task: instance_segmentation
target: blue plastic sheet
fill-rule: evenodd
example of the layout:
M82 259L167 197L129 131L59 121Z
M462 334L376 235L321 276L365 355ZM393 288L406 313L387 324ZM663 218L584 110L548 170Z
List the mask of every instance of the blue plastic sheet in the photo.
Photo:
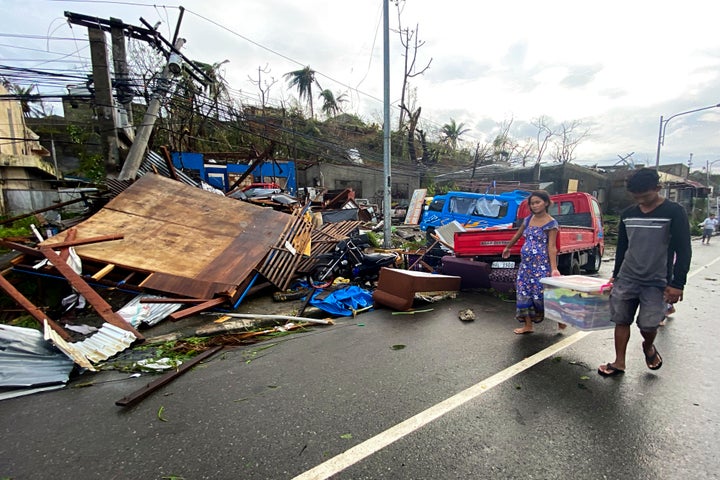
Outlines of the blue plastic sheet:
M328 294L324 291L320 291L314 294L310 301L310 304L327 312L335 315L344 316L352 316L354 310L358 310L373 305L372 296L370 292L359 287L355 286L348 286Z

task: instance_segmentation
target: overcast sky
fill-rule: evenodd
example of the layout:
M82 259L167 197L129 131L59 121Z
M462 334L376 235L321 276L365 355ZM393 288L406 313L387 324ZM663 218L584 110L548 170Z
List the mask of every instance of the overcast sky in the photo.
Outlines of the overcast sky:
M453 1L407 0L401 3L403 28L419 28L418 67L433 59L427 73L412 80L426 131L435 131L452 118L471 130L463 138L470 149L477 142L491 142L502 124L512 120L511 136L522 139L536 136L532 121L543 115L554 124L577 121L590 133L575 152L577 163L610 165L631 153L635 162L654 165L661 117L720 104L720 41L714 2L703 0L668 1L664 0L599 1L557 0ZM352 99L344 108L368 121L382 122L382 0L215 0L102 2L98 1L0 0L3 13L0 31L0 64L27 68L87 71L89 56L86 29L65 23L64 10L104 18L115 17L142 27L140 16L152 25L161 20L160 32L171 40L181 5L187 9L179 32L187 41L183 51L188 57L208 63L229 61L223 65L225 77L246 103L258 102L258 89L247 79L264 69L263 78L278 80L269 92L273 102L287 101L297 93L288 89L282 74L310 65L322 86ZM686 163L693 154L693 168L720 159L720 107L681 115L667 122L660 163ZM400 54L397 7L390 1L390 46L391 101L399 101L404 58Z

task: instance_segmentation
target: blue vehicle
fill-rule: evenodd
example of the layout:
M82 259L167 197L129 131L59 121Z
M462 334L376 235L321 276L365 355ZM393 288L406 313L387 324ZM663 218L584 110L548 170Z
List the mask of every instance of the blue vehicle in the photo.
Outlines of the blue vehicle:
M420 225L420 230L432 232L437 228L451 222L456 221L467 229L483 229L493 227L512 227L517 217L518 208L523 201L529 197L530 192L522 189L496 194L453 191L443 195L434 196L431 202L425 208Z

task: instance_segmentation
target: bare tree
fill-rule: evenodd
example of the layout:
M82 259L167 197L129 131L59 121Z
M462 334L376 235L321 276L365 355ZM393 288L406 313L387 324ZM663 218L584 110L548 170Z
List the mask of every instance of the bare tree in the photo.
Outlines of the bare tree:
M555 134L548 118L544 116L540 116L531 123L538 129L536 137L537 153L535 161L536 164L540 163L544 154L546 151L551 139Z
M484 164L484 160L488 158L492 150L492 146L487 143L483 144L477 143L475 153L473 159L473 167L472 171L471 178L475 177L476 170L478 166Z
M530 159L535 156L536 150L536 146L532 138L529 138L524 141L516 143L513 156L519 164L525 167Z
M575 120L569 123L564 122L560 125L557 139L554 144L554 152L552 156L555 162L562 163L568 163L575 159L574 154L575 150L580 143L589 133L589 129L582 129L581 121Z
M493 141L492 146L493 153L492 154L494 164L500 162L507 163L511 158L511 154L514 147L512 139L509 136L509 131L514 119L510 119L509 121L504 121L500 126L500 131Z
M413 78L424 73L431 66L432 57L423 68L417 70L416 65L418 50L426 43L419 40L419 26L417 23L414 31L402 26L401 14L402 12L401 4L405 0L395 0L398 16L398 32L401 44L404 50L404 69L403 80L401 89L400 112L398 126L398 131L402 131L404 126L405 114L412 117L412 110L406 103L406 99L408 92L409 79Z
M260 93L261 107L263 112L264 112L269 96L269 92L271 88L277 81L274 77L270 77L270 81L262 79L262 74L270 74L270 69L269 71L267 63L264 68L258 67L258 73L257 80L253 79L252 77L248 76L249 81L253 84L259 89Z

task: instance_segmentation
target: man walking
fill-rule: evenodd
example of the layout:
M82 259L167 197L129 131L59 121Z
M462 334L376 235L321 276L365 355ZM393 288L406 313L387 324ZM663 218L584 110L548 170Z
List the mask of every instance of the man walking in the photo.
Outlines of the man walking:
M704 220L700 225L701 228L703 228L703 232L701 244L705 244L709 245L709 241L717 227L718 221L715 217L715 213L710 213L709 217Z
M626 350L630 336L630 328L637 312L637 325L644 340L642 345L647 367L654 371L662 366L663 360L654 343L660 321L664 318L666 305L681 301L691 258L691 249L688 217L682 206L659 195L660 187L657 170L644 168L636 171L628 179L626 185L636 203L623 211L620 218L618 240L610 299L611 318L614 324L615 361L599 366L598 373L603 376L614 376L624 373L626 365Z

